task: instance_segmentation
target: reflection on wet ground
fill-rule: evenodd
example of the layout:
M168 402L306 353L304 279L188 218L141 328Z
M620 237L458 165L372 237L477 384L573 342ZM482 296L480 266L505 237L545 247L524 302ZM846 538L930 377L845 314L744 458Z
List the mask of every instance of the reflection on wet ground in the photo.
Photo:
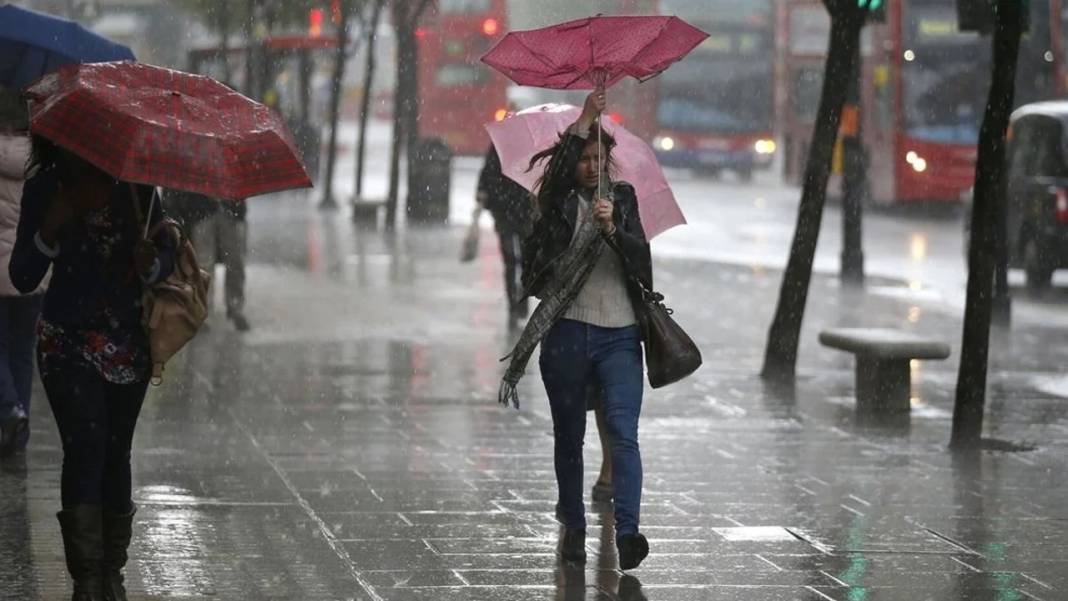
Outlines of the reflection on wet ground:
M165 386L150 393L135 442L136 532L128 578L132 599L467 600L569 599L677 600L1051 600L1068 598L1068 533L1065 510L1068 415L1063 399L1030 387L1035 377L1061 375L1067 358L1064 331L1027 327L995 335L987 436L1037 445L1033 452L953 456L946 450L959 339L959 317L900 297L854 293L818 277L813 283L797 384L785 389L766 387L756 376L779 281L775 272L684 261L658 261L658 285L704 351L707 363L691 380L647 394L641 427L646 479L642 521L654 553L627 577L616 569L610 508L592 506L585 568L557 564L550 417L536 370L521 382L522 412L495 405L497 380L508 344L499 262L489 231L475 264L459 264L459 229L402 230L393 235L355 230L344 215L316 213L294 198L264 198L253 205L249 308L254 331L237 336L220 316L167 370ZM0 477L0 598L61 599L66 589L57 524L59 445L46 405L38 389L31 449L24 461L5 462ZM852 358L817 345L819 328L856 325L901 327L943 338L955 348L950 361L920 364L913 371L913 414L893 424L854 415ZM592 431L586 462L595 467L601 455Z

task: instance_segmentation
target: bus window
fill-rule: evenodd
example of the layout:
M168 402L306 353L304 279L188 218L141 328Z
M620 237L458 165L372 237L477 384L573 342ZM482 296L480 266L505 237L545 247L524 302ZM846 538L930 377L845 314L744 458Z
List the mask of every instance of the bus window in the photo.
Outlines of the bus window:
M794 114L802 121L809 122L815 120L821 93L823 77L822 68L812 67L805 67L797 70L794 75L793 82L793 88L791 96Z
M880 130L884 132L890 132L894 125L894 88L891 84L891 68L887 65L879 65L874 68L875 112L875 122Z
M462 63L442 64L438 69L435 75L435 85L447 88L451 87L472 86L484 84L488 79L488 72L483 66Z
M464 14L481 13L490 11L491 5L491 0L439 0L438 5L439 12L442 14Z
M978 138L979 127L987 99L989 76L977 76L977 65L990 65L989 44L981 41L977 34L961 32L957 29L956 13L953 5L913 5L908 12L905 24L903 83L906 134L917 139L931 142L955 144L974 144Z

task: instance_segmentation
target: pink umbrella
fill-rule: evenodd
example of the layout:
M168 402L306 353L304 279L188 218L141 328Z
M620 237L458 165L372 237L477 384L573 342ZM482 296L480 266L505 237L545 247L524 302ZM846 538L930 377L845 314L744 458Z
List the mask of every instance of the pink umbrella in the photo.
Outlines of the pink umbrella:
M674 16L603 16L599 15L535 30L510 32L481 59L519 84L556 89L591 89L600 86L609 87L628 75L642 81L658 74L680 59L709 35Z
M544 162L527 172L530 160L536 153L549 147L558 141L560 133L577 120L582 111L577 107L564 104L545 104L523 110L501 121L485 125L500 158L503 173L532 192L544 166ZM649 239L675 226L686 222L652 149L640 138L610 120L603 120L604 129L616 139L617 145L611 153L618 168L612 179L629 182L635 187L643 227Z

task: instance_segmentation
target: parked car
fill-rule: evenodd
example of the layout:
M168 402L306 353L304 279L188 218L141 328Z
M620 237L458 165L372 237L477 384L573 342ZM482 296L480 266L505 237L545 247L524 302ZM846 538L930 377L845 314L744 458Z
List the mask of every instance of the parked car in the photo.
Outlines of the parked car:
M1068 268L1068 101L1050 101L1024 105L1012 113L1006 151L1006 178L1009 266L1025 270L1027 287L1036 290L1049 287L1054 270ZM967 244L970 219L965 219Z

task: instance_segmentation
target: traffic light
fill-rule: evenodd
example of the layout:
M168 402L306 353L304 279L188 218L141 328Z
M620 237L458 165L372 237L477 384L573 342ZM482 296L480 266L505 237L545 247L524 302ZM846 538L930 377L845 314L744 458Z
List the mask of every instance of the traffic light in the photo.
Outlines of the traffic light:
M309 24L308 33L309 37L320 37L322 34L322 28L324 15L322 8L314 8L309 11Z
M874 22L885 22L886 18L886 5L889 0L857 0L858 3L858 7L867 11L868 15L868 19Z

